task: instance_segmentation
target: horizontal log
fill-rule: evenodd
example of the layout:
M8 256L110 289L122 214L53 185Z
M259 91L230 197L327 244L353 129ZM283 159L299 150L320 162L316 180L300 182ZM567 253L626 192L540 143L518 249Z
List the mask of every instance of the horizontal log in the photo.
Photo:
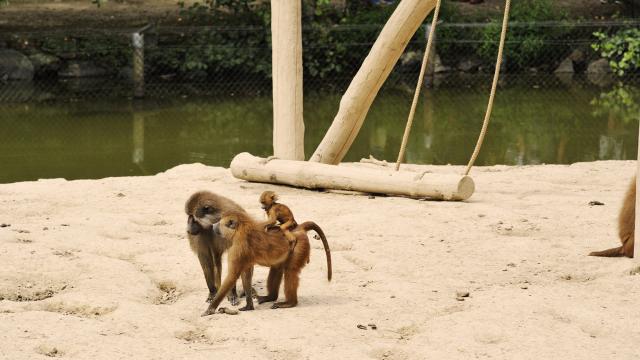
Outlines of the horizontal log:
M377 169L330 165L313 162L260 158L245 152L235 156L230 165L231 171L234 177L248 181L288 185L312 189L324 189L345 190L403 196L415 198L427 198L441 200L466 200L473 194L475 187L472 177L452 174L423 173L403 171L396 172L392 169Z

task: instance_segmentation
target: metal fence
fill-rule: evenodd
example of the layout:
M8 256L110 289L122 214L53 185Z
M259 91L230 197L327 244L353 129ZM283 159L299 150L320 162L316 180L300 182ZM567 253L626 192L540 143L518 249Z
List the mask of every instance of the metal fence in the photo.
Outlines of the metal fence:
M0 74L0 102L68 100L96 97L129 97L133 96L135 59L132 43L133 30L86 30L35 32L6 35L0 42L5 45L4 54L11 50L18 74ZM264 28L168 27L154 27L145 32L144 51L145 96L149 97L249 95L270 94L270 31ZM505 51L505 72L512 74L558 74L558 81L570 80L572 74L591 73L588 66L600 57L590 46L596 41L595 32L615 33L621 29L639 27L640 21L609 21L605 22L567 22L511 23ZM325 28L305 28L303 34L305 91L325 90L339 92L344 90L366 56L382 26L378 25L354 25ZM497 23L446 23L439 24L435 49L437 56L433 61L437 78L435 83L455 87L468 88L470 76L492 73L496 55L499 27ZM426 24L414 36L385 86L412 86L416 78L426 38ZM605 86L619 80L612 77L591 75L592 83ZM626 76L624 80L634 82L638 72ZM601 74L604 70L594 65L592 71Z

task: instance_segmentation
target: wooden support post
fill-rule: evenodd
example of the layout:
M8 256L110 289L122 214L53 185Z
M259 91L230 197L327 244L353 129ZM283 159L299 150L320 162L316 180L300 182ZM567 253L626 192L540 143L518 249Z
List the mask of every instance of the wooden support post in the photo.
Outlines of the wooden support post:
M442 200L466 200L473 194L475 187L471 177L454 174L441 174L421 173L404 171L399 173L390 168L386 169L329 165L319 163L273 159L269 161L263 158L256 157L248 153L240 153L232 160L230 168L234 177L249 181L289 185L313 189L327 189L346 190L404 196L419 198L428 198Z
M144 83L144 36L142 32L135 32L132 34L133 56L132 64L133 69L134 97L139 98L144 97L144 90L145 92Z
M640 239L640 218L637 213L637 211L640 207L640 192L636 191L635 218L634 239ZM638 149L637 165L636 178L636 190L640 188L640 128L639 126ZM636 240L634 246L634 260L637 265L640 265L640 246Z
M274 155L280 159L299 160L305 160L304 149L303 94L301 5L301 0L271 0L272 26L272 59L273 91L273 139Z
M327 164L338 164L346 154L359 131L370 107L379 90L391 71L413 35L429 13L435 8L436 0L402 0L387 22L341 100L338 112L331 126L310 160Z

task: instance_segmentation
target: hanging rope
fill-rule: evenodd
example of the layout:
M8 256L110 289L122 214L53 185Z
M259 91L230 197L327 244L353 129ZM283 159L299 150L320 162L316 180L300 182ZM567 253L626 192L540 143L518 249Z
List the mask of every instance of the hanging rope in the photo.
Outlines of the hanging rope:
M431 49L436 27L441 3L441 0L437 0L429 34L422 62L421 68L414 95L413 100L402 140L401 146L395 167L395 170L398 171L400 167L400 163L403 161L410 132L415 114L420 92L422 85Z
M510 0L506 0L505 5L502 28L495 69L491 91L484 119L482 128L473 153L463 175L468 175L480 151L488 126L495 96L501 65L503 55L503 51L506 35L509 15L510 7Z

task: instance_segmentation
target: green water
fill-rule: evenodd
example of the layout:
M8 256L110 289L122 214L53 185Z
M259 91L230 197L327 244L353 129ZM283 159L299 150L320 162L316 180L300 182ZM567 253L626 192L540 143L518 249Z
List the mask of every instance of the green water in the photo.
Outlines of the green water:
M261 156L271 155L272 108L270 96L234 97L175 97L170 99L135 101L104 98L61 102L53 101L13 103L0 103L0 183L58 177L70 179L154 174L180 164L197 162L227 167L235 154L245 151ZM638 123L607 112L592 103L605 90L582 83L563 85L556 82L549 84L542 81L506 84L499 90L487 139L477 161L477 165L510 164L568 163L606 159L636 159ZM426 164L466 164L472 151L480 129L488 94L488 81L482 81L482 86L442 87L431 90L424 96L418 108L406 155L407 162ZM412 97L410 91L395 87L381 92L372 107L362 129L344 161L356 161L371 154L379 159L395 160ZM329 126L338 108L340 96L336 94L312 93L304 95L306 157L310 156Z

